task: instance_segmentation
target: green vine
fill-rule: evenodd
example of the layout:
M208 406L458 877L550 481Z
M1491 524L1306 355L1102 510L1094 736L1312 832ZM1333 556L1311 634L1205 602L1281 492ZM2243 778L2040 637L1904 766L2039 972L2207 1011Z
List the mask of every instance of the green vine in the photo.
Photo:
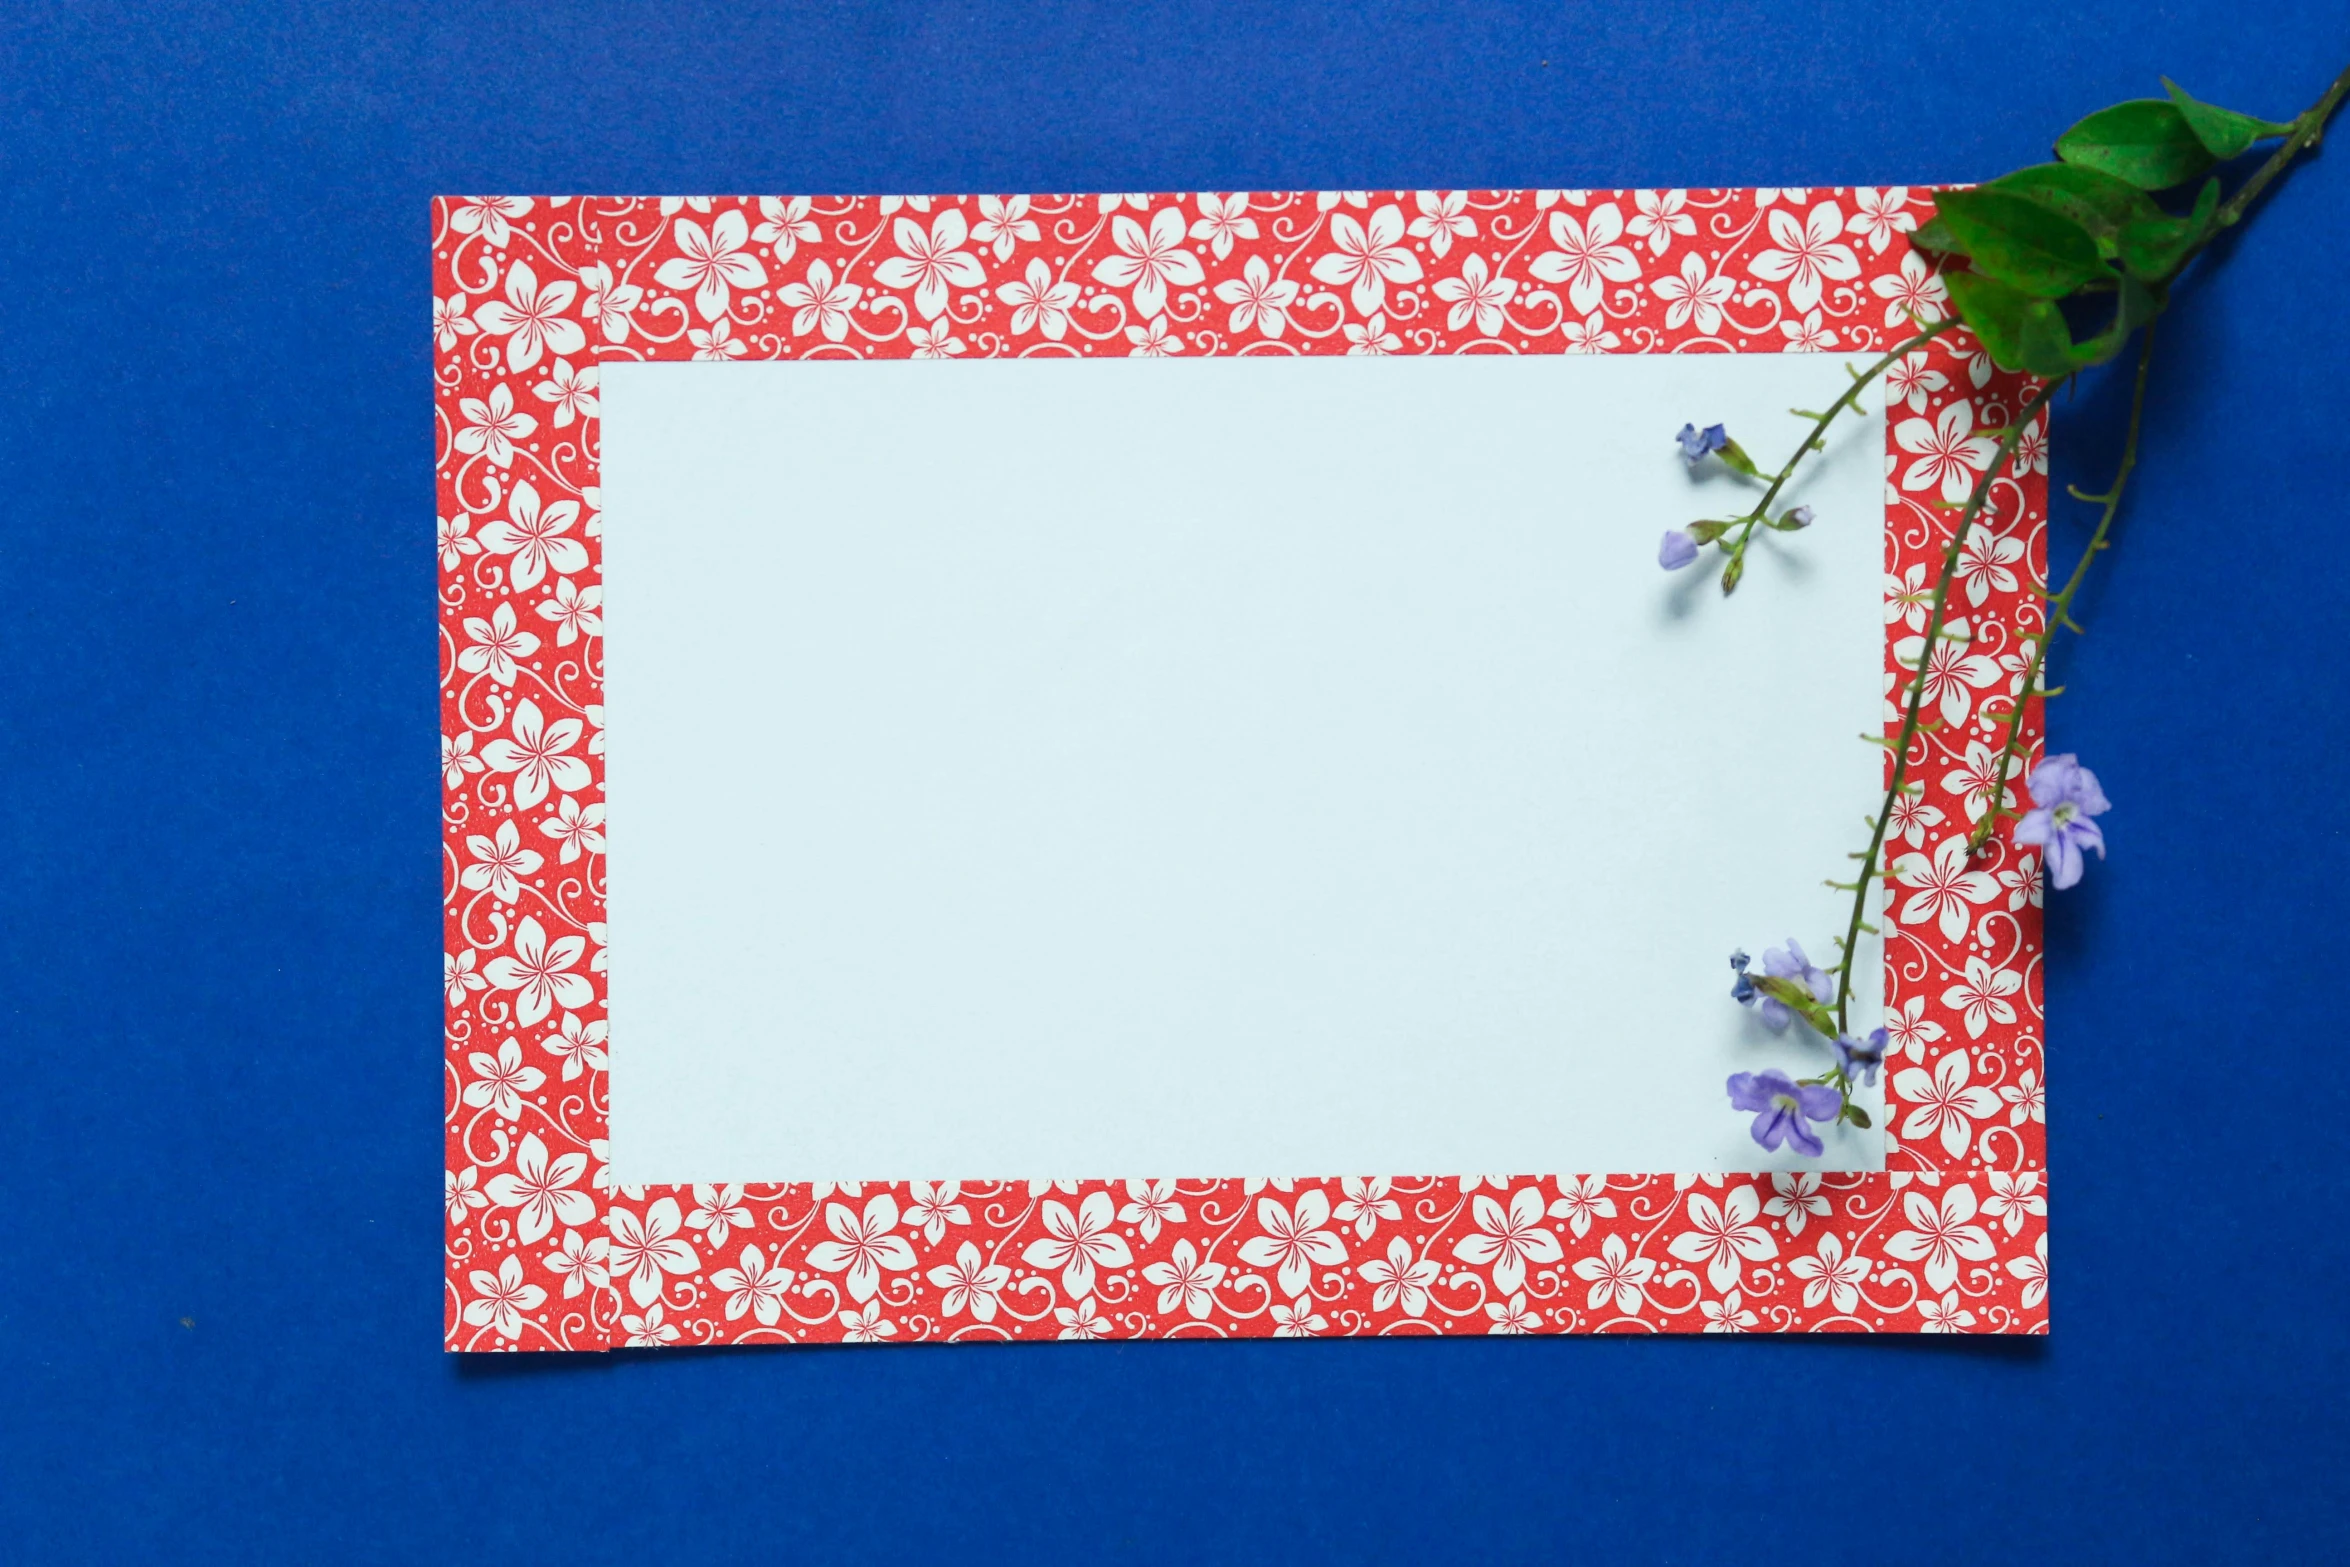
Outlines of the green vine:
M1950 592L1965 545L2022 439L2073 375L2116 358L2135 335L2140 343L2126 441L2113 480L2101 494L2070 493L2101 509L2093 534L2062 590L2032 585L2048 606L2045 629L2028 657L1991 775L1989 808L1967 838L1968 854L1979 853L2017 812L2007 801L2031 698L2057 695L2039 684L2057 630L2081 630L2071 611L2092 562L2104 552L2137 461L2157 321L2178 278L2300 156L2319 147L2327 122L2350 93L2347 68L2316 103L2289 122L2273 122L2204 103L2166 79L2167 98L2128 101L2091 114L2056 138L2056 160L1936 196L1936 215L1911 236L1918 248L1940 256L1954 313L1879 358L1823 413L1754 509L1738 520L1692 524L1690 543L1715 543L1727 554L1722 591L1735 591L1755 527L1800 528L1810 517L1771 519L1767 510L1806 456L1821 449L1826 426L1893 364L1962 322L1998 366L2044 382L1998 436L1996 451L1960 510L1937 575L1919 656L1902 691L1902 719L1894 740L1866 736L1892 753L1887 787L1853 880L1828 883L1853 899L1835 965L1834 1000L1823 1000L1799 977L1747 975L1743 953L1736 958L1739 1000L1775 1000L1838 1045L1838 1066L1803 1085L1833 1089L1840 1103L1832 1119L1869 1124L1852 1099L1855 1066L1881 1058L1883 1041L1858 1046L1849 1035L1855 948L1868 923L1872 884L1890 875L1885 843L1895 809L1918 786L1909 778L1910 752L1920 732L1933 652L1945 638ZM2217 168L2278 137L2281 142L2223 201ZM1718 431L1685 431L1747 477L1762 477L1746 454ZM1732 1081L1733 1100L1764 1093L1780 1117L1795 1113L1782 1076L1775 1096L1743 1073Z

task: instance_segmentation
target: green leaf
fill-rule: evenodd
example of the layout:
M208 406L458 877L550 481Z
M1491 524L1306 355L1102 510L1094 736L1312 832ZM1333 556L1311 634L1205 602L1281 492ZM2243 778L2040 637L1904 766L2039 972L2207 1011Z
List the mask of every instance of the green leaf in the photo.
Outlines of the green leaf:
M2192 212L2184 217L2163 216L2133 223L2124 229L2119 239L2119 257L2130 274L2148 283L2166 282L2178 269L2191 249L2209 234L2218 204L2219 181L2212 177L2202 186Z
M2071 374L2080 367L2068 325L2058 307L2051 301L2035 300L2023 312L2019 367L2043 378L2058 379Z
M2204 172L2215 160L2177 105L2167 100L2144 99L2122 103L2091 114L2060 135L2054 150L2065 163L2106 173L2142 190L2162 190L2178 185Z
M1914 246L1930 252L1964 254L1964 247L1938 217L1918 226L1909 236Z
M2224 109L2197 100L2166 77L2164 86L2195 136L2216 159L2225 160L2239 156L2257 140L2290 134L2294 127L2290 124L2271 122Z
M1724 464L1740 474L1750 477L1759 477L1759 470L1751 457L1735 439L1728 439L1722 447L1717 450L1716 455Z
M1937 216L1966 249L1976 271L2034 296L2059 298L2106 272L2092 235L2073 219L2021 196L1987 189L1945 191L1937 195Z
M2092 236L2102 257L2113 258L2120 230L2131 222L2162 216L2159 208L2137 187L2094 169L2062 163L2050 163L2025 168L1986 183L1980 189L2020 197L2072 219Z
M2060 310L2052 301L2036 298L1983 274L1968 272L1947 275L1946 281L1960 315L2002 369L2027 371L2051 379L2068 375L2076 368L2070 335Z
M2132 332L2160 310L2164 302L2162 295L2133 276L2124 275L2120 280L2114 317L2105 331L2097 337L2074 347L2073 358L2076 366L2082 367L2105 362L2118 354Z
M2165 290L2145 285L2135 278L2124 276L2120 283L2116 320L2127 330L2133 330L2158 314L2167 302Z

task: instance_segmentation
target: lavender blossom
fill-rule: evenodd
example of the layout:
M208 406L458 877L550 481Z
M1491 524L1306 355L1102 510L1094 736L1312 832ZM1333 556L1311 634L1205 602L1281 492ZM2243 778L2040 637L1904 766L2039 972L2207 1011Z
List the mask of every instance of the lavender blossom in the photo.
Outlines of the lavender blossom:
M1765 1150L1775 1150L1785 1142L1807 1157L1817 1157L1824 1152L1824 1142L1804 1122L1832 1122L1840 1113L1843 1099L1834 1089L1819 1085L1799 1085L1781 1071L1769 1070L1759 1074L1741 1073L1730 1076L1727 1085L1733 1109L1755 1112L1750 1135Z
M1701 460L1708 454L1725 450L1730 444L1724 424L1716 424L1705 427L1702 431L1692 424L1685 424L1677 437L1684 458L1693 463Z
M1689 534L1680 530L1667 530L1663 536L1658 556L1659 566L1668 571L1676 571L1693 563L1699 556L1699 546Z
M2079 765L2075 754L2067 753L2044 759L2026 782L2036 808L2024 815L2013 830L2016 844L2042 846L2051 885L2058 890L2070 888L2081 880L2084 866L2083 848L2091 848L2104 858L2104 842L2101 829L2090 818L2111 808L2093 772Z
M1841 1069L1847 1077L1860 1077L1866 1086L1874 1086L1888 1047L1887 1030L1881 1027L1870 1032L1865 1041L1856 1041L1842 1035L1833 1041Z
M1738 948L1729 956L1729 963L1736 976L1731 994L1733 1000L1742 1005L1751 1005L1759 993L1747 972L1752 960L1744 950Z
M1790 937L1785 946L1766 949L1763 960L1764 973L1770 977L1796 980L1809 990L1815 1000L1824 1005L1834 1000L1835 988L1827 974L1809 962L1799 942ZM1732 965L1740 974L1739 984L1732 995L1743 1004L1755 1005L1764 1024L1774 1032L1783 1032L1798 1015L1784 1003L1759 992L1745 976L1742 953L1733 956Z

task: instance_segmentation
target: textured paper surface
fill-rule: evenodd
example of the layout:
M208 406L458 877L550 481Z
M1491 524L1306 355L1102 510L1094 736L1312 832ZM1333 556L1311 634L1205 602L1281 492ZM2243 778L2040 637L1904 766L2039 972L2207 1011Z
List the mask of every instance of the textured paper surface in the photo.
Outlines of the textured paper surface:
M635 833L681 832L718 857L746 827L709 811L639 822L606 708L604 375L625 402L631 366L722 376L743 363L841 373L1051 358L1071 376L1204 360L1472 359L1508 375L1507 358L1801 354L1824 372L1877 355L1947 307L1933 261L1907 243L1931 193L1894 189L1195 193L1127 196L448 198L434 207L434 275L447 935L446 1341L453 1350L1111 1337L1642 1331L2040 1331L2047 1323L2039 863L2002 839L1970 863L1964 835L2006 793L1990 761L2041 622L2047 432L2029 428L1966 550L1949 555L1954 515L2028 391L1955 331L1898 364L1883 383L1881 621L1871 733L1891 738L1895 686L1923 664L1929 725L1912 739L1912 797L1889 824L1883 1170L1149 1171L1125 1154L1106 1169L997 1176L944 1169L879 1179L625 1180L629 1055L607 1000L625 1009L624 940L607 917ZM961 508L1052 516L1077 477L1023 424L979 461L941 469L931 431L908 425L867 466L849 521L913 515L942 537ZM1795 933L1821 945L1842 925L1816 889L1864 841L1859 819L1783 881L1749 948ZM1732 605L1656 572L1654 518L1607 565L1634 595L1692 594L1694 616L1773 614L1768 595L1804 589L1767 560ZM1818 670L1789 690L1743 668L1756 751L1863 745L1843 732L1779 736L1769 715L1844 678ZM674 687L679 701L752 701L768 681L716 662ZM1204 450L1105 497L1214 489L1218 454ZM1962 620L1928 657L1919 633L1945 563ZM1629 1106L1626 1115L1720 1113L1728 1142L1744 1135L1714 1079L1692 1101ZM1253 428L1312 465L1311 409ZM1692 409L1672 408L1611 456L1645 463ZM1722 935L1708 934L1692 1005L1721 986ZM1762 839L1782 830L1784 799L1740 800ZM1758 450L1797 433L1776 404L1755 413ZM1654 791L1625 783L1626 833L1650 824ZM1461 474L1473 486L1521 472L1516 449ZM765 474L774 497L794 495L806 463ZM1785 1063L1786 1040L1741 1053L1738 1066ZM2038 752L2038 714L2029 712L2018 777ZM891 998L901 1025L937 998Z
M1657 571L1657 535L1749 493L1712 463L1694 475L1668 436L1691 413L1759 433L1841 390L1839 364L1813 355L1473 358L607 366L602 387L614 1174L622 1183L1044 1177L1123 1171L1290 1176L1327 1170L1798 1168L1793 1149L1766 1157L1718 1102L1723 1077L1766 1060L1811 1072L1815 1060L1724 1001L1730 946L1833 925L1841 900L1818 885L1876 799L1879 758L1851 739L1876 720L1882 638L1881 412L1850 421L1800 492L1828 523L1758 551L1748 591L1724 605L1707 574ZM1879 1136L1846 1128L1823 1167L1881 1165ZM1860 1018L1873 1023L1874 944Z

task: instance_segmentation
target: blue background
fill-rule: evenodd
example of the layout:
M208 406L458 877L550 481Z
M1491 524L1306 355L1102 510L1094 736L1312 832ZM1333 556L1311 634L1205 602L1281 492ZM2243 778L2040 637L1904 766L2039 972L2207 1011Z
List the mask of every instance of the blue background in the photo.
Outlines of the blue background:
M2344 260L2350 172L2336 152L2297 172L2170 320L2138 496L2084 606L2094 634L2063 649L2056 736L2103 775L2114 855L2050 916L2056 1335L2046 1344L1559 1341L747 1353L461 1363L440 1353L439 989L426 198L436 192L1823 184L1981 177L2033 159L2077 113L2181 74L2203 96L2281 117L2314 99L2350 50L2339 5L1345 4L358 5L13 5L0 20L0 585L0 1556L23 1561L824 1560L1714 1561L1770 1553L1828 1562L2328 1560L2345 1550L2345 1066L2341 1045L2343 676ZM2115 449L2115 388L2090 385L2057 418L2057 478L2099 487ZM2081 535L2069 504L2055 529L2060 567Z

